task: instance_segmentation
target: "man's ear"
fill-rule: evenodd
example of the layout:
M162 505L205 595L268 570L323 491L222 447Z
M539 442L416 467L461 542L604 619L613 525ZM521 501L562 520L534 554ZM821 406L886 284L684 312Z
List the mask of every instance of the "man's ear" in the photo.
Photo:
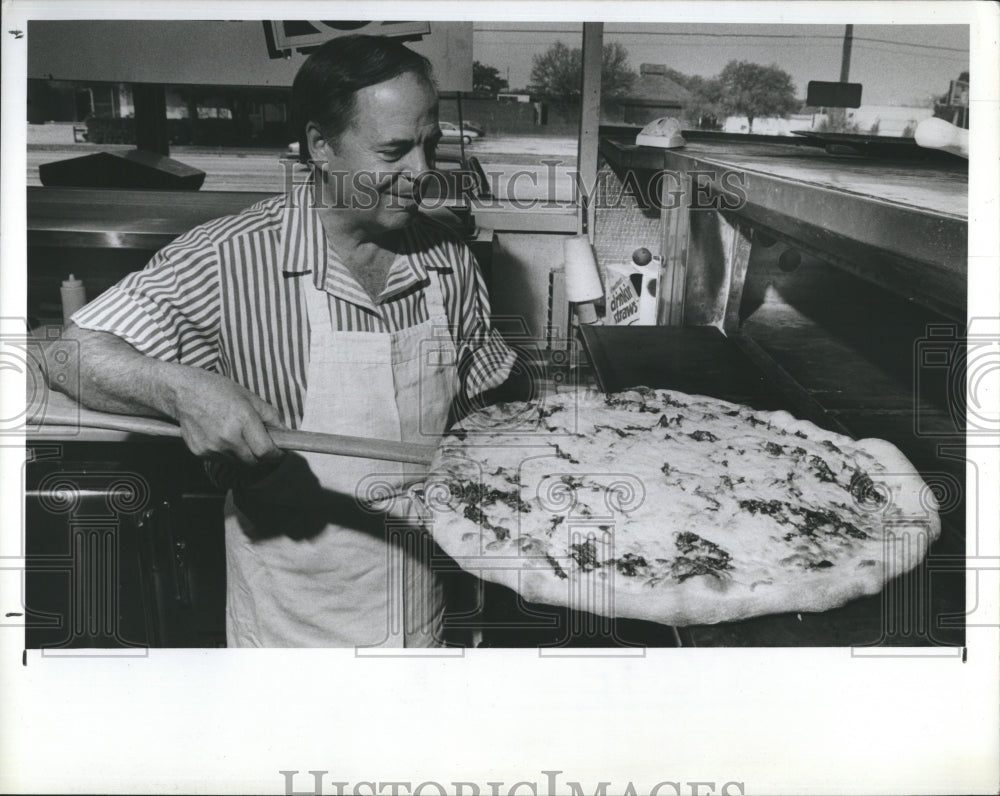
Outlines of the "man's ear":
M333 150L328 146L329 142L317 124L311 122L306 125L306 142L308 146L308 154L310 159L318 163L325 163Z

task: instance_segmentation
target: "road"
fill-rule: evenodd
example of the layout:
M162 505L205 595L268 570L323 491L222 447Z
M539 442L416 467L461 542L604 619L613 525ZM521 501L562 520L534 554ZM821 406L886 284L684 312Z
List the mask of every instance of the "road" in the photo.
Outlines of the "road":
M576 162L576 140L567 138L521 137L486 138L475 141L466 147L466 156L476 156L484 167L495 195L523 200L538 199L569 200L572 195L572 172ZM293 162L281 158L285 151L278 149L238 149L185 146L173 146L170 157L206 172L204 191L242 191L281 192L292 175ZM127 151L134 148L128 145L28 144L26 185L40 186L38 165L101 151ZM458 155L458 146L446 144L439 149L442 155Z

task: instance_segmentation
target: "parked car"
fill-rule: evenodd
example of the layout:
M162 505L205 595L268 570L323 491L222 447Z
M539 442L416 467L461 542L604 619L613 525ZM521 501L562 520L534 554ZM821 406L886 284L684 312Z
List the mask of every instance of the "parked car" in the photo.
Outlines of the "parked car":
M485 137L485 130L481 125L476 122L468 120L463 120L462 125L463 130L476 133L480 137Z
M471 129L465 128L461 129L456 125L450 122L441 121L439 124L443 139L455 138L456 139L460 138L465 144L470 144L472 140L480 137L479 133Z

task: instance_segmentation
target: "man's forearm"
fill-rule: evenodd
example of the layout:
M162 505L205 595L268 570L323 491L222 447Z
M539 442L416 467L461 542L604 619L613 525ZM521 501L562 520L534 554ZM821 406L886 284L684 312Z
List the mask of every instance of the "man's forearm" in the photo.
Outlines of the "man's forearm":
M180 425L182 437L192 452L199 456L220 456L253 468L276 460L283 455L270 438L265 426L282 426L282 419L277 409L231 379L196 367L163 361L144 355L123 340L111 334L86 330L70 325L62 339L51 344L46 351L47 384L90 408L113 413L170 417Z
M112 334L81 329L71 324L61 339L50 344L45 353L48 387L65 393L87 407L102 411L140 415L176 417L176 391L173 383L179 375L176 369L184 367L145 356L124 340Z

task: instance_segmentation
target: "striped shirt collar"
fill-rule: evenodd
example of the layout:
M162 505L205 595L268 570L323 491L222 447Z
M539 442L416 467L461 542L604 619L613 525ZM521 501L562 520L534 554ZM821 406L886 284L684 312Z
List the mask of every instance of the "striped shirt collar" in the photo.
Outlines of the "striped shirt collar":
M427 270L420 256L412 226L406 229L404 235L404 251L397 256L388 273L385 288L374 303L363 288L331 249L316 207L317 186L311 181L294 186L287 195L284 204L280 237L280 260L283 273L288 276L312 274L315 287L376 312L377 306L428 281Z

